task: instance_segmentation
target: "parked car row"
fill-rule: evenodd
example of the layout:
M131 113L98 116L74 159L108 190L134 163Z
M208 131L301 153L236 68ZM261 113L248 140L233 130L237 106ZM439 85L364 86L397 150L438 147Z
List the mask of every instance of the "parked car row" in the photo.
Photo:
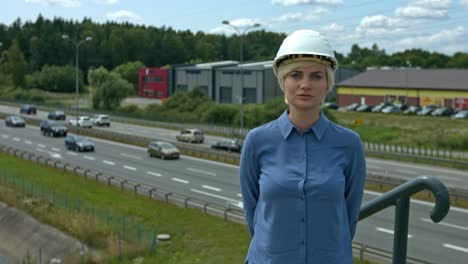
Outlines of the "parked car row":
M428 116L452 116L453 119L460 118L466 118L464 113L468 110L455 111L452 107L439 107L432 105L421 107L420 106L401 104L403 105L397 105L386 103L381 103L375 106L366 105L366 104L353 103L345 107L345 111L370 112L393 113L400 113L409 115ZM325 108L331 104L324 104ZM460 111L462 114L457 115Z

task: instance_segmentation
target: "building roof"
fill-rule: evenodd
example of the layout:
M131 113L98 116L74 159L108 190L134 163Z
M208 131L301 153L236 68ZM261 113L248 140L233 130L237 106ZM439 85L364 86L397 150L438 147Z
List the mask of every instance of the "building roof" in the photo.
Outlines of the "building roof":
M415 88L441 90L468 90L468 70L460 69L372 69L340 82L337 86L358 87L392 88Z
M184 69L197 70L201 70L208 69L206 70L212 69L218 67L222 67L236 65L239 63L236 61L228 60L226 61L220 61L204 63L192 64L180 66L181 67L176 67L176 69Z
M240 68L244 69L245 70L258 70L271 69L273 64L273 60L269 60L267 61L263 61L249 62L245 62L242 64L232 66L223 68L223 69L232 70L237 70Z

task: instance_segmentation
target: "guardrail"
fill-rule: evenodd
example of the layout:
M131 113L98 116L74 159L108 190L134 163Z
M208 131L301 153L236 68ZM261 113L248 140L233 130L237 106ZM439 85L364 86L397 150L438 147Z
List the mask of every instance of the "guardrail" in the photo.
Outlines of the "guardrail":
M198 208L206 214L210 214L222 217L226 220L234 221L240 223L245 224L245 217L244 212L228 203L225 206L206 202L196 198L190 197L161 188L131 181L117 176L109 175L84 168L68 163L64 163L58 160L31 153L0 144L0 151L20 158L73 173L76 175L95 180L97 182L118 188L123 191L130 191L140 195L144 195L154 199L174 204L181 207L188 208ZM361 209L360 220L376 212L373 204L377 204L380 209L393 204L395 199L400 197L402 193L407 195L417 189L418 191L431 184L420 184L421 179L416 179L408 183L401 180L372 175L368 175L367 181L379 184L384 184L397 187L391 191L381 196L392 198L378 198L364 205ZM360 259L364 260L365 256L369 255L372 257L387 260L392 258L392 252L362 244L353 241L353 250L358 254ZM415 258L407 257L405 252L406 262L397 262L397 263L420 264L430 264L430 262L426 262ZM468 192L461 192L463 193L451 195L460 195L464 197L468 197ZM436 220L440 221L440 211L436 212ZM409 196L403 203L409 202ZM385 199L384 205L379 201ZM408 192L408 185L412 186ZM441 191L436 194L440 195ZM417 184L413 183L416 180Z

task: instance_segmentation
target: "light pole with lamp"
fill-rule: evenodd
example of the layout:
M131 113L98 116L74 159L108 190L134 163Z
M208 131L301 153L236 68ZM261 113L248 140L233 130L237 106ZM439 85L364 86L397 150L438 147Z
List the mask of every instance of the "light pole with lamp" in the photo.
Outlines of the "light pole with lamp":
M75 45L76 49L76 88L75 102L76 106L75 107L77 124L78 126L78 94L79 90L78 73L78 62L79 48L82 43L93 40L92 39L92 37L89 37L89 36L84 39L80 41L70 39L68 35L65 34L61 36L63 39L68 40Z
M225 20L221 22L223 23L222 24L232 27L239 35L240 39L240 53L239 57L240 57L239 63L240 73L241 95L239 99L240 107L240 123L241 133L243 133L244 124L243 107L244 94L243 79L243 37L246 32L254 28L262 26L258 23L256 23L250 26L245 27L244 26L242 32L240 28L240 27L232 25L229 21Z

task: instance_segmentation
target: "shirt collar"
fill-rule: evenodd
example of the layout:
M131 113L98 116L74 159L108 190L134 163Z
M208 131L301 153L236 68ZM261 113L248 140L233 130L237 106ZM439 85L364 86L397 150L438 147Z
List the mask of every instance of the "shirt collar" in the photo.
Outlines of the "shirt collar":
M328 118L324 115L322 111L321 111L319 115L319 118L316 123L312 125L308 132L310 131L314 133L318 140L321 140L330 122ZM284 139L286 140L287 138L295 128L288 116L288 110L285 110L283 113L277 120L281 133Z

